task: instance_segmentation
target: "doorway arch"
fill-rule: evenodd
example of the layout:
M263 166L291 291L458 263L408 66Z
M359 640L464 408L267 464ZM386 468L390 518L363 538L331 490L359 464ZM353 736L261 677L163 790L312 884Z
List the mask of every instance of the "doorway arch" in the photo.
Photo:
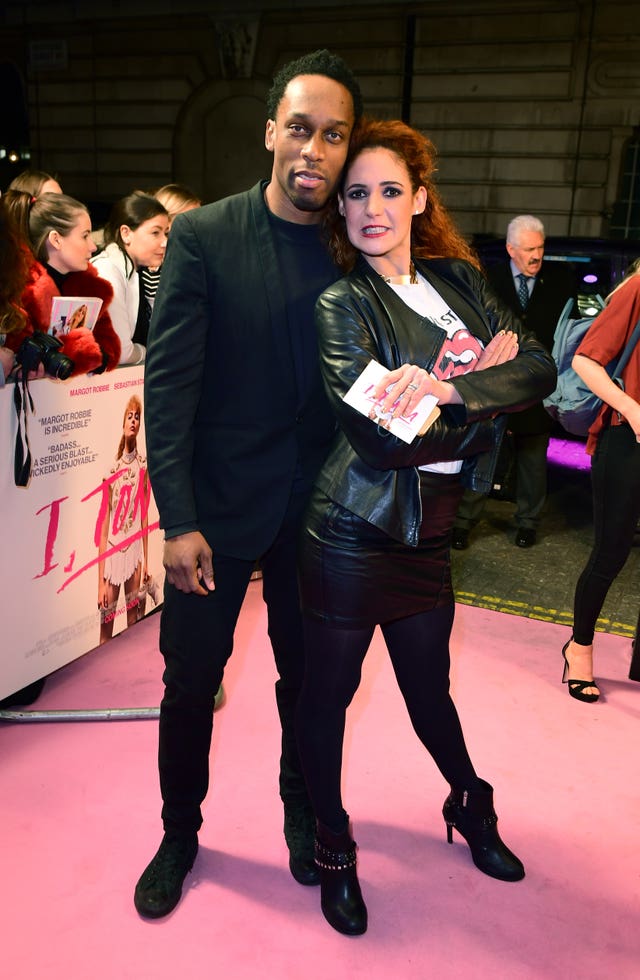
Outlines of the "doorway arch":
M200 193L205 204L247 189L259 179L270 176L273 156L264 147L268 85L255 80L210 81L195 93L185 105L177 124L174 147L174 155L176 179L185 183Z

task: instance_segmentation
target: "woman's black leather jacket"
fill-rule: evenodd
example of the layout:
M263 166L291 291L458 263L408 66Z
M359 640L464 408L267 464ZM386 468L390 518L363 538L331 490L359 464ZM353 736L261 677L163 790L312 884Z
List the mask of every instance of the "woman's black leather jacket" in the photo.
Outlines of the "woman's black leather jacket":
M451 381L462 397L463 405L442 406L441 415L423 436L408 444L378 426L344 402L342 398L372 358L392 369L411 362L431 371L446 332L408 308L388 285L361 256L353 272L327 289L318 300L316 310L321 369L330 402L338 422L338 435L315 483L328 497L398 540L416 546L422 517L417 465L463 458L462 484L485 493L491 489L493 473L506 421L505 412L519 411L547 396L556 385L556 367L549 353L494 294L482 273L466 261L455 259L414 260L417 268L441 295L473 335L486 345L500 329L513 330L519 337L519 354L509 363L455 377Z

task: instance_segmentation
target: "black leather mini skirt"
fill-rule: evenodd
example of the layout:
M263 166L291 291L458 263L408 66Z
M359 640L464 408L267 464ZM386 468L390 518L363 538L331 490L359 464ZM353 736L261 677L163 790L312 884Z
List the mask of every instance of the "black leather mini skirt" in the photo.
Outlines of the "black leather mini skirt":
M462 491L459 476L420 471L422 518L419 542L415 548L398 541L330 499L320 490L314 489L308 508L301 543L299 566L299 580L302 608L304 613L338 628L366 628L450 604L454 601L451 579L450 550L451 531Z

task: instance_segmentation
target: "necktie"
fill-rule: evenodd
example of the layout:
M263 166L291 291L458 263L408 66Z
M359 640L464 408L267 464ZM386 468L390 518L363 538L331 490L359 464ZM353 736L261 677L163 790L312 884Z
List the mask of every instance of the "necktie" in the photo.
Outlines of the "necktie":
M529 299L529 293L527 283L527 276L524 274L519 274L518 277L519 281L518 290L518 296L520 304L523 310L526 309Z

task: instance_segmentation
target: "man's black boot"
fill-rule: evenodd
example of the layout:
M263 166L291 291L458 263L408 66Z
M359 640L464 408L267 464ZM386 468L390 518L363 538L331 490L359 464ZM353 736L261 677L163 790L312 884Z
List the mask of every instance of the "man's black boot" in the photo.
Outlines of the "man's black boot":
M192 867L198 850L197 832L187 833L166 832L156 854L143 873L136 886L134 896L134 904L140 915L149 918L160 918L171 912L179 902L185 877Z
M466 550L469 546L469 530L455 525L452 530L452 540L451 538L452 547L457 550Z
M290 853L289 864L291 874L297 882L303 885L317 885L320 881L320 874L315 862L314 848L315 840L315 817L312 809L308 804L294 805L285 803L284 812L284 835Z

